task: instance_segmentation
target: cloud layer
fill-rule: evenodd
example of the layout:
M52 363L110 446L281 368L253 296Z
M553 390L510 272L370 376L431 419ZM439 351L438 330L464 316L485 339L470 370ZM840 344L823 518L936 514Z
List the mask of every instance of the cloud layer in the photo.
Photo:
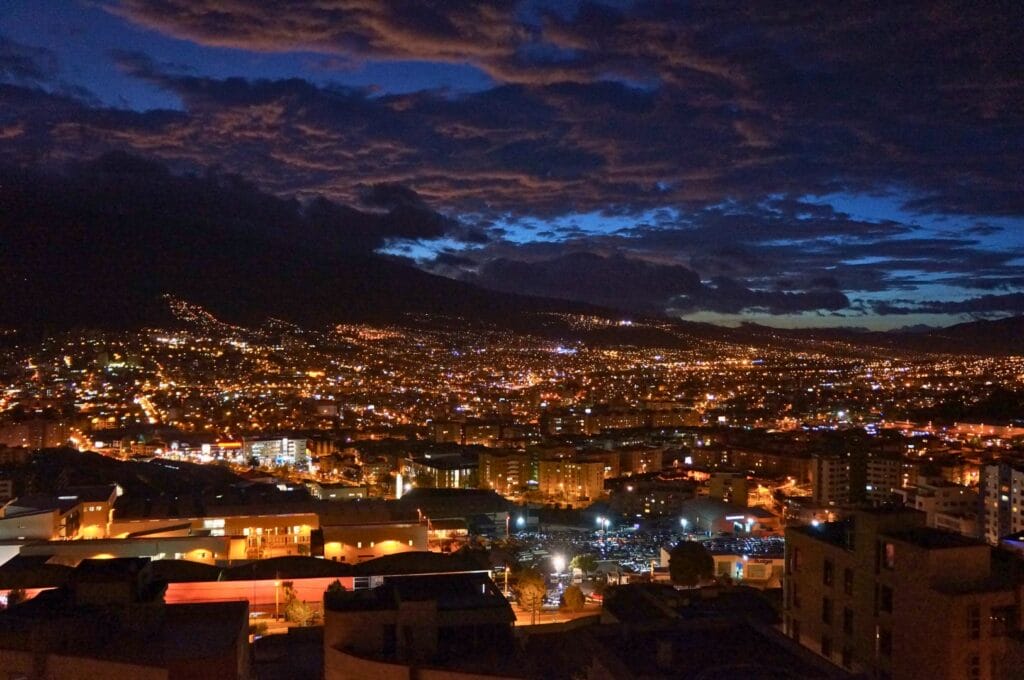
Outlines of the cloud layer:
M321 196L389 215L390 233L354 236L414 256L428 269L499 289L568 297L633 308L730 313L985 314L1012 312L1022 284L1021 264L1012 251L1024 213L1020 180L1024 165L1024 8L1018 4L984 8L948 1L882 7L794 2L603 3L294 1L264 5L236 0L124 0L104 4L108 13L133 25L200 45L259 53L310 52L346 62L409 61L479 68L495 85L481 91L398 94L295 79L205 76L201 63L171 66L134 51L111 52L119 69L179 99L180 110L136 111L103 107L57 84L51 55L12 42L0 43L0 154L15 163L58 164L120 148L151 156L182 170L216 167L239 174L280 195ZM891 216L866 218L828 201L833 196L885 197Z

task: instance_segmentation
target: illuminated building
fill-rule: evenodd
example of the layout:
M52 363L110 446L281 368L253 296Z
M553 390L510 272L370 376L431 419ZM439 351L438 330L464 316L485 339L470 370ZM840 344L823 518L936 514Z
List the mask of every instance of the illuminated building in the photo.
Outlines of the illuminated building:
M786 529L786 571L784 579L785 631L796 641L851 670L879 678L910 680L918 678L981 679L1015 677L1021 660L1021 588L1005 558L995 559L991 547L969 538L925 526L925 514L911 509L862 509L844 521Z
M71 487L60 495L38 494L23 495L8 502L0 510L0 540L42 540L103 538L110 534L114 504L121 490L117 485L88 487Z
M781 531L781 522L778 516L762 507L747 507L729 504L707 497L700 497L682 502L678 515L681 520L685 520L688 531L716 535L720 533L757 536L776 534Z
M989 544L996 545L1002 537L1018 533L1024 529L1024 467L1005 463L984 465L981 471L979 492L981 512L980 520L982 536Z
M602 463L604 467L604 479L611 479L618 478L621 474L621 456L618 450L587 449L576 456L579 461L598 461Z
M903 487L902 462L896 457L877 455L873 452L859 450L845 454L815 455L812 460L812 485L814 502L823 505L841 505L851 503L867 502L878 504L892 500L895 491Z
M977 513L979 497L974 490L940 479L919 479L917 485L896 491L902 499L905 506L925 513L927 526L949 530L974 537L978 535L978 521Z
M850 501L850 464L848 458L836 455L832 456L823 456L817 455L813 457L812 476L813 499L815 503L822 505L841 505Z
M659 448L630 448L619 451L619 474L624 475L660 472L663 466L663 450Z
M609 504L616 512L631 517L651 517L678 516L686 502L694 498L696 494L696 484L688 480L666 480L648 475L644 477L618 478L609 482L611 489Z
M329 560L354 564L401 552L426 551L428 547L428 526L426 522L382 522L369 524L323 526L320 530L323 546L323 557Z
M603 495L604 465L601 461L580 462L564 459L540 460L538 464L539 473L538 480L540 493L546 497L574 504L579 502L596 500Z
M34 418L27 421L0 425L0 445L14 448L21 447L31 450L58 447L67 443L70 432L69 423L63 420L55 420L40 418Z
M296 438L283 437L279 438L264 438L256 439L244 438L243 443L243 453L246 458L254 458L262 465L286 466L300 468L304 468L308 463L308 458L305 438Z
M340 501L365 498L369 497L369 489L365 486L353 486L345 484L332 484L316 482L307 482L306 485L312 497L319 500Z
M517 494L530 481L532 468L530 455L524 452L487 452L480 453L479 465L481 485L492 489L504 496Z
M437 488L471 488L476 486L477 473L479 464L477 458L472 458L460 452L445 452L441 453L431 453L405 459L403 463L407 481L423 476L430 481L428 485Z
M115 537L141 536L155 538L200 534L232 538L229 553L223 558L228 560L259 559L295 555L309 555L311 531L319 527L319 516L315 513L293 513L244 515L230 515L184 518L156 518L115 520L111 525L111 535Z
M748 487L747 478L745 473L717 471L710 474L708 496L712 498L738 506L744 507L748 505Z

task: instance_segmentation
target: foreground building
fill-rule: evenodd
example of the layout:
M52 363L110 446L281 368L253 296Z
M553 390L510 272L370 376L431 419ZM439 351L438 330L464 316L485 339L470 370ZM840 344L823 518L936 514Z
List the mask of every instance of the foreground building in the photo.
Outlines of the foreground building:
M0 669L5 677L33 679L90 678L109 680L218 679L249 678L248 607L245 601L168 605L163 601L164 584L153 577L149 560L128 558L82 563L67 586L45 592L0 613Z
M1015 579L1014 558L993 552L988 545L960 535L925 526L925 514L912 509L856 510L847 520L813 527L790 527L786 533L785 613L784 628L791 638L849 669L877 678L908 680L921 677L977 680L1018 677L1024 655L1021 639L1021 582Z
M422 680L448 678L462 680L524 677L516 658L512 629L515 616L508 602L486 574L460 574L392 578L382 585L368 590L345 592L326 592L324 600L324 677L328 680L346 680L353 678L417 679Z

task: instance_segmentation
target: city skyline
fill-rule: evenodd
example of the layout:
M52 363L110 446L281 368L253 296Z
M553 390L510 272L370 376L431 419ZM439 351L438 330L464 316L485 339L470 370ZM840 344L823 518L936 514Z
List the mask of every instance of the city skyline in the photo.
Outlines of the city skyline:
M277 10L226 1L176 2L9 2L0 12L0 159L8 166L56 173L111 152L125 152L180 172L237 174L268 193L309 203L317 196L384 218L357 233L363 250L488 289L587 302L633 311L728 324L750 321L779 326L843 326L882 329L1024 314L1024 208L1019 191L1023 130L1019 7L963 12L943 1L899 9L808 8L798 4L500 3L291 3Z

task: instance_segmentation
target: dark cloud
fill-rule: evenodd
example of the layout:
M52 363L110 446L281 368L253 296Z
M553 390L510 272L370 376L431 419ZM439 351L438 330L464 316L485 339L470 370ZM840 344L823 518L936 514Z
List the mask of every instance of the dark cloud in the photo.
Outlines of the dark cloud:
M1024 293L1010 293L997 295L985 295L954 301L924 301L902 300L879 302L872 305L873 311L878 314L888 315L893 314L964 314L981 317L988 316L1001 316L1007 314L1024 314Z
M35 85L53 81L56 77L58 69L56 60L53 54L45 49L24 45L0 35L0 82Z
M754 290L746 287L734 280L726 278L717 278L711 284L703 287L691 294L674 299L670 304L670 308L681 313L708 310L721 313L736 314L748 312L759 312L773 314L788 314L821 310L841 310L850 306L850 300L841 291L825 289L802 291Z
M541 296L584 301L626 310L642 310L661 313L669 298L701 288L700 278L696 273L682 266L657 264L617 254L606 256L593 253L579 252L566 254L553 259L529 262L500 258L488 261L481 266L477 275L466 279L493 289Z
M321 240L343 229L350 249L445 237L465 243L466 253L446 253L423 266L497 287L653 310L671 299L676 309L791 311L853 309L855 293L886 293L923 299L930 284L1008 292L1020 289L1020 264L1012 250L991 245L1008 242L1007 228L987 216L1024 216L1020 179L1024 150L1024 4L1008 3L983 7L946 0L881 7L868 4L739 1L576 3L362 1L254 3L237 0L124 0L104 5L113 13L163 33L209 45L259 51L313 51L348 68L359 60L387 59L470 64L487 73L496 85L484 91L391 94L293 79L215 78L135 52L112 53L120 69L177 97L181 110L138 112L107 108L44 82L55 70L46 53L0 43L0 88L0 159L54 166L117 149L142 154L180 171L235 173L280 196L298 196L308 228ZM928 231L906 219L859 219L812 198L837 193L896 196L908 210L966 216L971 226ZM619 219L615 233L595 234L589 224L555 220L578 212ZM1006 304L990 295L975 304Z
M527 87L504 91L509 104L494 120L461 120L436 103L433 111L451 119L436 122L472 142L487 139L490 158L504 167L537 178L537 164L555 159L546 177L592 184L591 172L602 171L596 189L631 189L640 204L663 192L669 201L789 191L800 184L806 194L836 188L879 189L902 183L921 192L910 207L931 211L1021 214L1023 203L1016 186L1024 140L1024 55L1019 48L1024 30L1024 6L1010 2L986 7L950 0L892 6L840 3L710 1L686 3L632 2L622 6L588 2L572 6L492 2L298 2L260 6L238 0L165 0L159 3L123 0L109 10L150 28L206 44L269 51L311 50L377 59L406 59L475 64L498 81ZM524 117L515 128L532 133L513 141L494 138L516 116ZM536 143L543 129L556 130L571 146ZM495 109L475 100L464 108L491 114ZM581 184L561 188L562 206L570 193L586 190ZM640 86L633 92L617 91L609 81ZM618 190L607 202L616 203L624 192Z
M221 224L224 228L294 247L296 243L314 252L369 253L381 247L390 239L438 238L445 235L450 228L462 228L455 221L421 207L413 208L398 204L388 211L366 212L319 197L305 201L281 198L262 192L253 184L235 175L212 171L200 175L176 173L158 161L120 152L111 152L93 160L67 163L57 172L28 175L43 185L38 189L21 188L41 202L59 200L62 194L67 194L67 210L53 218L59 223L74 223L74 209L88 215L104 214L123 219L134 219L161 229L173 229L172 224ZM0 194L9 200L18 195L19 183L11 182Z
M666 309L680 313L707 310L725 313L737 313L753 311L781 314L818 310L835 310L847 308L850 302L842 292L826 286L812 284L808 290L753 290L732 279L720 277L708 284L703 283L695 272L679 265L661 264L615 254L608 256L585 252L577 252L550 259L529 262L499 258L481 264L478 275L463 278L497 290L521 292L542 296L578 300L626 310L662 313ZM442 265L465 267L468 262L446 257L438 260Z

